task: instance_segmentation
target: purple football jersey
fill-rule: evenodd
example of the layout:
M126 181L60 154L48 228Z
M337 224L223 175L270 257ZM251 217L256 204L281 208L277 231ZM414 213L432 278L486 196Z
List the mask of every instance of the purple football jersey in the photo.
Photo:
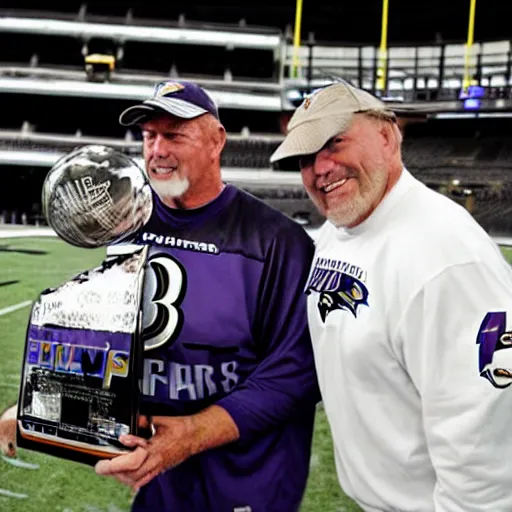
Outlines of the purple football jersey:
M177 210L166 207L156 196L153 214L137 242L151 245L146 278L143 319L145 349L142 413L150 415L191 415L215 403L226 409L238 426L240 440L202 453L157 477L139 491L134 502L134 511L163 511L290 512L298 510L307 481L315 406L319 396L307 320L304 290L314 249L312 241L302 227L261 201L231 185L226 185L219 197L204 207L191 210Z

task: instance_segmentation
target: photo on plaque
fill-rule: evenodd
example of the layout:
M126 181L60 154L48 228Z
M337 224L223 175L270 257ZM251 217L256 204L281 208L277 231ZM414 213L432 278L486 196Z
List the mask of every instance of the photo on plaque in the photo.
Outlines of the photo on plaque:
M117 440L121 434L138 434L139 383L142 348L140 343L142 294L147 247L128 246L122 253L107 258L99 267L82 273L59 287L43 292L33 306L28 324L23 362L18 411L17 443L21 447L88 464L94 464L101 458L111 458L129 450Z

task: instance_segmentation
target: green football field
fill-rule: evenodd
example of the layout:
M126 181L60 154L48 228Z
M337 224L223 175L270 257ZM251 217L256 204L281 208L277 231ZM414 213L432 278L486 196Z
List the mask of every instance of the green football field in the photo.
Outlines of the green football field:
M97 250L77 249L53 238L0 239L0 412L17 401L22 354L30 301L34 301L43 289L58 285L83 270L96 266L105 254L104 249ZM130 490L113 480L97 477L91 467L24 450L18 450L18 460L39 466L34 469L16 467L0 458L0 512L8 512L128 512L130 508ZM318 412L308 489L301 510L305 512L351 512L361 510L342 493L337 483L329 430L321 406ZM21 304L19 310L6 309Z
M0 239L0 411L16 402L17 397L24 337L29 310L29 301L33 301L43 289L60 284L82 270L96 266L104 257L104 250L90 250L74 248L54 238L26 238L22 239ZM0 512L6 512L129 512L131 498L130 491L113 480L98 477L90 467L25 450L19 450L18 460L38 466L32 469L16 467L0 458ZM321 406L318 411L308 487L301 511L306 512L353 512L361 510L344 495L337 484L329 429ZM512 248L503 248L508 261L512 261ZM20 304L20 309L6 309Z

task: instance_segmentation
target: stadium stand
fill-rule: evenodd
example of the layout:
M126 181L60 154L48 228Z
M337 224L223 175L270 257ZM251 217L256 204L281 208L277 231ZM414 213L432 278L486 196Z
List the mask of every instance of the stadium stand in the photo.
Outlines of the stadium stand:
M305 4L303 42L299 52L299 76L291 77L294 50L291 39L294 7L278 0L265 10L231 1L216 6L204 1L190 1L186 5L139 2L69 2L61 4L20 0L0 5L0 48L10 48L0 54L0 100L9 107L0 120L0 168L5 186L0 189L0 222L42 222L38 195L46 171L57 156L79 145L98 142L114 146L136 157L140 154L138 134L117 125L118 112L149 94L153 83L168 78L194 79L210 91L218 103L221 116L229 135L222 163L227 177L304 223L318 224L321 220L302 190L295 161L270 169L267 159L282 139L286 119L306 94L321 86L341 78L375 93L378 48L375 42L379 30L380 4L343 6L329 0ZM477 111L467 111L460 95L464 72L464 32L453 23L467 8L459 0L412 7L407 1L396 0L399 16L389 20L393 41L389 49L388 76L384 98L399 115L404 126L404 159L409 169L430 186L443 191L465 205L472 196L472 213L490 230L499 212L511 197L512 135L510 126L512 46L499 14L507 12L501 3L490 0L480 16L493 10L497 17L491 32L483 31L470 56L476 83L483 91ZM85 72L85 60L89 55L110 56L114 62L112 71L104 75ZM433 13L442 7L444 16L441 26ZM424 23L410 23L419 16ZM343 19L341 31L335 20Z

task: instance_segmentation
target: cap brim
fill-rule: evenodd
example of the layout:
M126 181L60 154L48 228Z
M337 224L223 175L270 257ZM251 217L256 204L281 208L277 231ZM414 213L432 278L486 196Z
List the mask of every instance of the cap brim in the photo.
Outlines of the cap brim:
M270 162L273 163L286 158L310 154L318 152L327 142L331 138L347 129L353 117L353 113L348 113L344 116L328 117L304 122L293 128L287 135L285 139L270 157Z
M155 112L162 111L183 119L192 119L209 112L200 107L179 99L162 97L145 100L142 104L131 107L122 112L119 118L119 123L124 126L131 126L142 122L149 117L155 114Z

